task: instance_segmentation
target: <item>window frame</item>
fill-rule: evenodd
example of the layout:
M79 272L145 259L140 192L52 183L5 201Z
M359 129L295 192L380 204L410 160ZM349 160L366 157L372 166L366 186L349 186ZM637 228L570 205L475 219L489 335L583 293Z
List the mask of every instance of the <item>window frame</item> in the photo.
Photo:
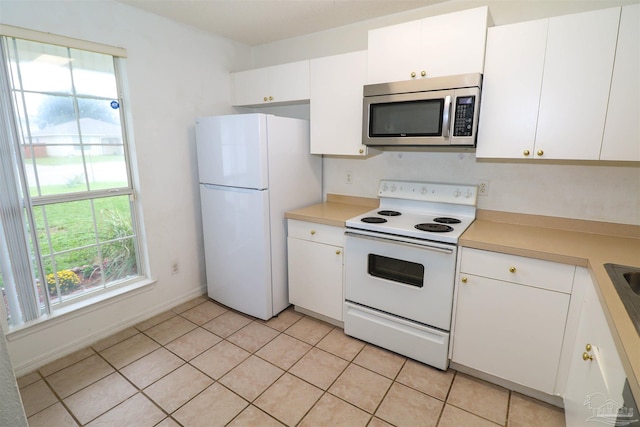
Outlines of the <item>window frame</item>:
M0 42L6 46L5 39L20 39L98 53L111 56L114 64L114 76L117 88L117 100L120 104L119 114L124 158L128 186L94 190L89 187L84 191L73 193L31 196L25 174L24 147L33 147L33 140L30 135L24 135L16 116L16 106L14 102L13 90L7 81L7 88L0 89L2 96L8 95L15 126L13 132L7 131L11 138L14 152L13 160L17 174L16 178L22 188L18 189L30 230L25 237L31 248L22 254L23 260L30 258L32 252L38 255L35 269L31 263L33 283L26 286L36 286L35 275L41 278L39 286L46 295L38 317L10 325L7 319L5 305L0 303L1 325L5 332L14 332L73 311L105 301L155 282L150 277L148 266L147 249L142 216L142 208L137 197L138 189L137 171L134 162L135 158L128 95L128 88L125 65L126 51L121 48L0 24ZM90 200L94 211L93 201L114 196L126 196L129 201L133 239L136 254L137 270L136 276L114 281L110 285L103 279L98 287L66 300L60 299L54 303L50 302L59 295L48 296L43 260L47 256L53 256L54 252L45 255L38 246L34 216L35 210L48 205L59 203ZM5 73L10 73L8 66L8 55L3 49L0 54L4 55L3 64L7 63ZM99 242L96 234L96 242L90 246L97 248L106 242ZM94 229L98 220L94 214L92 218ZM83 153L83 168L88 163ZM16 282L15 287L26 285ZM71 96L77 101L75 91Z

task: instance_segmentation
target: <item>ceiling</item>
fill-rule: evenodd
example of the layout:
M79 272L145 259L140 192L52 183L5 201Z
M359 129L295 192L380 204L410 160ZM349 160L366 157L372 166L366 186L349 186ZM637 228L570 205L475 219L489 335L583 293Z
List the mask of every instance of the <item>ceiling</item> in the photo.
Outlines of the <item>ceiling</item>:
M375 18L435 4L446 0L150 0L117 0L120 2L248 45L253 46L321 31Z

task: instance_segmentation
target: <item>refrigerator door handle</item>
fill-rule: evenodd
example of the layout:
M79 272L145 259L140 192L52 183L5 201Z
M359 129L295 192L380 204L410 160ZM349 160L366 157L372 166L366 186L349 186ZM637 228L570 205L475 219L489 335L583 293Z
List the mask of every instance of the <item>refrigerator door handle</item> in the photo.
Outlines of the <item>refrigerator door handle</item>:
M208 184L204 183L202 184L206 189L213 190L226 191L243 192L245 193L257 191L263 191L263 189L247 188L240 187L224 186L212 184Z

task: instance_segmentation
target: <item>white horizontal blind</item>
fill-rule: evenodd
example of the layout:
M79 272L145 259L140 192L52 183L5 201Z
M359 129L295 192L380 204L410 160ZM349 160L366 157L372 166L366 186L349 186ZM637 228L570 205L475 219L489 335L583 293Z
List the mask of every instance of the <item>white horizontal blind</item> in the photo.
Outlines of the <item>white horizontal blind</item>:
M117 47L58 35L2 24L0 24L0 35L33 41L51 44L90 51L103 54L107 54L116 57L126 57L128 52L123 48Z
M10 91L4 52L4 45L0 43L0 82L2 82L0 101L0 127L5 130L0 133L0 225L3 229L2 234L8 248L12 248L2 260L2 269L6 287L12 287L16 292L8 292L11 309L12 323L16 325L38 318L40 314L35 278L30 263L30 257L18 255L30 253L25 224L23 201L18 189L22 187L17 180L18 176L14 160L14 143L17 133L11 102Z

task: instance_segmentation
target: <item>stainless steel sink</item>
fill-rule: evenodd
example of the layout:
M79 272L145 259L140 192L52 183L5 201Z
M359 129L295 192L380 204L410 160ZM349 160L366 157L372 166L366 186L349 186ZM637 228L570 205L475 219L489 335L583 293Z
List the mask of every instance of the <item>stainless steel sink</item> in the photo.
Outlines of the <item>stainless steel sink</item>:
M632 272L628 272L623 274L623 276L629 285L631 289L635 294L640 295L640 272L636 271Z
M612 281L617 292L639 335L640 335L640 268L608 263L604 266Z

